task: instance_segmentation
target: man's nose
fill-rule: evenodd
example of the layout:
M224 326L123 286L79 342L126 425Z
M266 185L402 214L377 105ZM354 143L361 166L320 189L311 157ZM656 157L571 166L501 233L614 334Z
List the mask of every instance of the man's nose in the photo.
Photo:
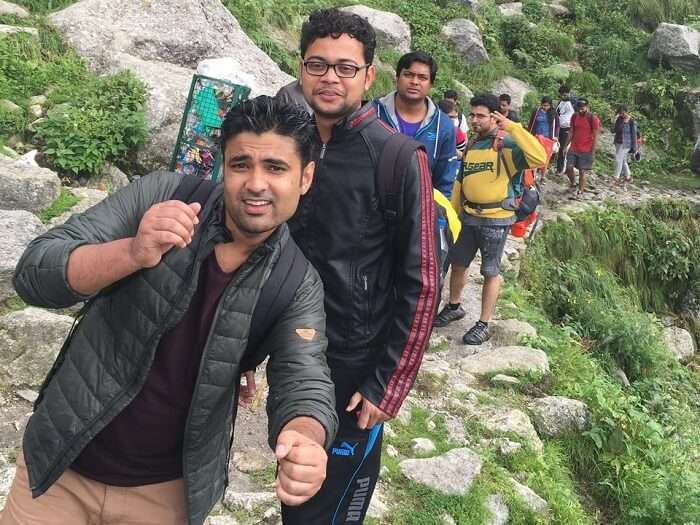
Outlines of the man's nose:
M253 193L261 193L265 192L268 188L268 182L267 175L262 167L258 167L251 171L245 185L245 189Z

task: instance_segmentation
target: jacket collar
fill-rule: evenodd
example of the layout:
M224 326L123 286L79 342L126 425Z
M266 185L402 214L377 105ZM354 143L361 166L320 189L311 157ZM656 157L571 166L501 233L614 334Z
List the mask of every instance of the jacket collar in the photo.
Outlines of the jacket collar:
M376 108L372 102L367 102L354 112L335 124L332 130L330 142L333 142L343 138L350 134L355 133L360 131L377 119L377 112Z
M399 129L397 116L395 99L398 91L394 90L382 98L378 99L379 103L383 106L386 112L387 116L391 121L393 127L398 130ZM419 129L419 133L425 128L432 125L434 119L438 118L439 116L437 107L429 97L426 97L428 107L428 111L421 124Z

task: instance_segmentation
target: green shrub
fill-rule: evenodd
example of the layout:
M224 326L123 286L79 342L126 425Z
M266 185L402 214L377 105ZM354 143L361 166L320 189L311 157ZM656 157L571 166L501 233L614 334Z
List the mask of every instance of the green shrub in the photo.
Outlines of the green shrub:
M39 125L37 135L42 145L43 154L53 166L63 172L73 176L95 174L101 169L106 161L123 158L145 140L146 130L144 107L146 94L145 87L127 71L106 77L92 77L85 83L72 89L59 89L51 95L51 102L56 105L48 111L46 120Z

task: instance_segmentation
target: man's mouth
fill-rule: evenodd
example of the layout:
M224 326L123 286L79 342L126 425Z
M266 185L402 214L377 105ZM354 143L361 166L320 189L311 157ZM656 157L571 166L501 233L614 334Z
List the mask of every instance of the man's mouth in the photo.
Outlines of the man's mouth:
M272 205L271 201L267 199L251 199L243 199L243 203L245 208L245 211L250 214L261 214L267 211L268 207Z

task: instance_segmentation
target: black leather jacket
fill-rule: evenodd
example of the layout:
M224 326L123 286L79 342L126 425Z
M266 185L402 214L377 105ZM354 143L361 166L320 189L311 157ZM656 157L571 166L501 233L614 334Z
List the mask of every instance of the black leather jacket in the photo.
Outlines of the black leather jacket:
M183 249L171 249L157 266L139 271L119 283L115 291L99 296L86 313L47 381L25 431L23 444L32 495L37 497L44 493L73 462L87 443L135 398L145 381L162 334L177 323L186 311L197 287L199 270L216 243L231 240L224 222L222 191L219 186L201 212L192 243ZM223 493L227 479L230 438L236 413L241 358L246 348L250 320L264 279L290 234L284 224L240 266L220 300L203 353L185 430L183 465L189 525L200 525ZM264 340L265 349L270 355L267 368L270 391L268 396L269 442L273 448L282 427L292 418L303 415L316 418L325 428L328 446L333 440L337 425L333 388L324 354L326 343L321 279L310 265L293 301ZM154 204L169 199L180 181L181 175L164 173L148 175L114 194L101 203L33 240L17 265L14 282L18 294L26 303L47 307L64 307L86 299L69 288L65 272L70 252L83 244L99 243L135 235L143 213ZM312 328L317 332L310 341L296 334L297 328Z
M315 154L316 168L313 184L290 223L291 232L298 245L320 274L324 284L329 344L328 355L330 366L372 366L374 371L360 387L361 393L385 412L395 416L413 382L429 339L438 298L439 272L434 233L436 218L428 160L423 150L416 153L403 180L400 217L394 238L390 237L378 197L375 172L381 150L393 130L378 120L374 106L370 102L333 128L331 140L326 144L319 143Z

